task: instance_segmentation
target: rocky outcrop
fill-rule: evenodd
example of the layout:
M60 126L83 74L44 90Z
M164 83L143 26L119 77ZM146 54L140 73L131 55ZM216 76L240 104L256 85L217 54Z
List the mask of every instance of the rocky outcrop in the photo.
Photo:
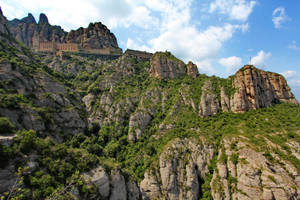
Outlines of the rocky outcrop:
M128 200L140 200L141 198L141 196L139 188L138 188L136 183L134 181L130 181L128 182L127 183L127 192Z
M217 89L212 87L211 81L206 81L202 88L202 93L201 100L199 106L199 115L204 117L216 114L220 109L224 112L232 111L233 112L244 112L252 109L256 109L270 106L280 102L290 103L294 104L298 104L298 103L291 91L286 81L282 75L257 69L253 66L246 65L241 69L232 77L228 78L228 82L231 78L232 82L231 90L233 90L231 97L228 95L224 86L216 86L220 88L220 94L218 94Z
M41 13L39 17L39 19L38 24L42 25L43 24L49 24L49 22L47 16L43 13Z
M228 112L230 109L230 101L229 97L226 92L224 87L221 87L220 95L221 97L221 103L222 111L224 112Z
M30 13L28 13L28 16L23 18L24 19L18 20L20 19L12 19L14 20L10 21L10 23L12 26L16 26L20 23L22 22L25 23L31 24L31 23L35 24L36 22L36 21L32 14Z
M183 75L188 75L194 78L198 76L199 72L198 71L197 65L196 65L190 61L189 61L187 65L185 65L182 61L178 59L169 52L156 52L152 57L150 61L151 67L150 72L150 76L155 77L160 79L165 78L176 78Z
M134 142L139 139L142 135L142 133L146 127L150 122L152 118L150 114L149 116L149 113L144 111L137 111L137 112L130 116L129 123L129 127L128 140L132 142Z
M165 78L175 78L186 74L187 72L186 66L182 61L178 59L170 53L168 52L162 53L164 52L156 52L152 57L150 61L151 68L150 71L150 76L155 77L160 79Z
M198 70L197 65L193 63L190 61L189 61L187 65L187 74L192 77L195 78L197 77L199 73Z
M101 199L120 200L139 200L140 198L140 191L137 185L134 181L130 181L126 182L124 177L119 169L115 169L111 171L110 175L109 176L101 166L98 166L88 172L84 173L83 176L84 180L90 185L96 186L98 195L99 198L99 194Z
M124 54L129 56L133 57L147 61L149 61L153 55L152 53L149 53L145 51L141 51L129 49L127 49Z
M110 193L110 186L109 177L105 171L101 166L97 166L97 167L88 172L84 173L83 176L84 180L93 184L97 187L99 194L104 198L108 198Z
M7 24L8 22L5 16L4 17L1 9L1 6L0 8L0 32L5 34L9 34L9 30Z
M200 188L201 184L200 179L204 178L208 172L208 166L214 154L214 147L204 140L198 140L189 139L183 140L179 140L179 139L172 141L159 157L159 176L146 173L144 179L141 183L141 191L144 199L168 199L173 200L182 199L199 199L200 195ZM161 185L158 184L158 177L161 181Z
M15 174L15 166L11 163L10 163L4 168L0 167L0 197L2 193L7 191L14 185L16 181L19 177Z
M119 170L115 169L111 174L111 183L112 187L111 191L110 200L127 200L127 193L125 180L123 176L121 174Z
M109 29L104 25L100 22L96 23L92 23L86 28L80 28L76 30L73 30L68 33L66 37L66 42L69 43L76 43L80 44L81 47L87 49L99 49L111 47L118 48L117 40L113 33L111 33Z
M272 105L277 102L287 102L297 104L299 104L291 92L291 90L283 76L279 74L260 70L251 65L246 65L238 71L234 76L233 86L236 90L236 91L230 101L231 109L234 112L244 112L251 109L256 109L264 107L268 107Z
M22 42L27 46L31 48L33 47L34 43L34 41L38 42L47 42L51 41L58 42L63 42L66 35L66 32L59 26L53 26L49 24L47 16L44 14L40 14L39 21L37 24L34 18L31 14L28 14L28 16L20 20L16 19L8 22L10 31L14 38Z
M146 172L144 175L144 179L141 181L140 186L141 193L142 197L143 200L158 199L161 195L160 183L159 182L156 176L157 175L150 174Z
M217 168L214 172L213 180L211 181L212 193L213 198L217 200L226 199L237 199L241 200L260 199L266 200L277 199L300 199L300 186L295 179L298 175L297 170L291 163L284 161L280 164L283 161L278 162L279 157L272 153L271 154L275 159L272 163L267 158L264 153L253 150L250 146L249 141L245 140L245 138L225 138L223 141L223 150L220 148L217 165ZM273 146L279 147L272 143L267 144ZM232 149L232 142L236 148Z
M214 89L211 81L206 81L203 86L202 89L202 93L201 100L199 106L199 114L201 117L205 117L210 116L215 114L219 111L220 107L220 104L218 99L218 95L216 92L215 87Z

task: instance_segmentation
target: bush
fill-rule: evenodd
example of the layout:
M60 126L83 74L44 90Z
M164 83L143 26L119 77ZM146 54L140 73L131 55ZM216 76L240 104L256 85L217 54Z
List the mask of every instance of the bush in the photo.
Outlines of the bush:
M0 117L0 134L9 134L13 133L15 127L14 126L8 118L4 117Z
M23 153L29 153L34 147L36 139L36 132L32 130L27 131L25 130L17 132L18 150L19 151Z
M0 106L4 107L5 108L19 108L21 103L27 103L29 102L27 98L24 95L20 94L4 94L6 95L1 95L0 98Z

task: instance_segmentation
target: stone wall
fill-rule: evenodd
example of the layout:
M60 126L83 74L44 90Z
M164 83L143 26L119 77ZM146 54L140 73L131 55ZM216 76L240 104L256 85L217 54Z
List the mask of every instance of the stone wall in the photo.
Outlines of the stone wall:
M73 52L77 52L79 51L78 44L74 43L56 43L57 45L57 50L60 51Z
M68 43L40 42L38 40L34 40L36 41L33 41L33 50L37 52L50 52L54 53L57 52L83 52L88 54L107 55L121 55L122 53L122 49L118 48L111 48L111 47L100 49L90 49L92 48L86 49L81 49L77 43Z
M125 54L132 56L133 56L147 60L151 60L149 59L151 58L153 54L151 53L149 53L145 51L140 51L128 49L125 51Z
M55 43L51 42L41 42L39 43L39 47L38 51L45 52L54 52L55 50L55 45L56 47Z
M85 49L83 50L89 53L96 54L100 54L107 55L111 54L110 49L111 48L106 48L102 49Z

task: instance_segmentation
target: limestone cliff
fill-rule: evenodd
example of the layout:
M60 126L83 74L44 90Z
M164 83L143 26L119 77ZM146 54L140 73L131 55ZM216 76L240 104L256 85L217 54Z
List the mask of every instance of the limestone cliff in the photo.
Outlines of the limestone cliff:
M151 67L150 72L150 76L158 78L175 78L183 75L186 74L186 67L184 63L176 58L171 53L167 52L166 53L158 52L153 55L150 62Z
M233 112L243 112L252 109L257 109L263 107L268 107L272 105L277 102L287 102L296 104L298 103L291 91L285 79L282 75L275 73L263 71L258 69L250 65L246 65L242 68L234 75L233 86L236 90L236 91L230 101L230 107Z

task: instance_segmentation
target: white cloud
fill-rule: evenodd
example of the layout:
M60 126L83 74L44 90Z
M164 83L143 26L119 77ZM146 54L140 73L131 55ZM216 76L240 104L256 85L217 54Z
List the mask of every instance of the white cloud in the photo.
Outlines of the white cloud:
M146 5L158 12L161 17L159 27L159 35L156 36L149 39L147 43L140 43L131 39L127 39L127 48L134 48L153 52L158 51L163 51L167 50L172 52L176 56L186 62L191 60L197 64L200 71L210 74L215 73L215 72L211 64L214 59L216 59L219 51L222 47L224 42L232 38L234 33L238 31L246 32L249 29L248 24L237 25L229 24L225 24L222 26L211 26L203 30L199 30L196 26L191 24L190 8L193 0L182 1L180 0L147 0Z
M222 13L220 14L228 15L230 19L242 21L246 21L251 13L252 13L253 9L257 3L256 1L252 0L253 1L241 0L216 0L210 4L209 11L210 13L217 12Z
M241 66L242 64L242 59L240 57L232 56L231 57L225 58L223 58L219 60L219 64L220 64L226 67L226 70L231 73L235 72L238 68L243 67Z
M296 50L300 50L300 46L298 46L296 45L296 41L292 41L292 45L291 43L288 47L290 49Z
M297 86L300 87L300 80L299 79L297 80L293 79L293 80L288 81L289 84L293 86Z
M231 19L234 19L245 23L239 24L229 23L216 26L201 27L201 24L195 24L192 18L191 13L192 5L196 0L115 0L110 1L104 0L42 0L11 0L6 2L6 7L10 6L10 10L3 7L4 14L10 18L15 17L16 10L21 10L24 12L20 17L26 16L27 12L31 12L36 16L42 11L48 16L50 23L60 25L67 30L72 29L76 29L81 26L86 26L91 22L100 21L109 27L109 29L115 28L117 31L119 27L127 28L125 34L130 33L132 36L120 42L128 48L150 51L150 52L167 50L172 52L176 56L186 62L190 60L198 64L200 71L211 74L216 72L212 65L217 59L219 53L225 42L231 39L236 32L246 32L249 28L247 20L253 9L256 4L256 0L214 0L215 7L211 3L211 12L218 11L222 13L226 11ZM226 5L225 11L221 9L220 5Z
M299 86L300 88L300 73L295 72L297 71L291 70L290 70L280 73L287 79L289 84L293 86Z
M271 57L272 54L271 53L267 53L261 50L262 51L257 52L259 53L251 59L251 64L253 65L260 66L262 66L260 67L265 66L265 61L270 57Z
M272 20L274 24L275 28L276 28L278 29L282 27L282 23L283 23L289 20L289 18L285 13L285 8L283 7L280 7L276 8L273 12L272 16Z
M300 98L300 73L294 70L288 70L286 71L281 73L287 80L288 84L291 86L292 90L292 91L298 100L299 102Z
M100 21L107 25L109 28L122 27L127 27L134 25L146 29L150 27L153 28L156 24L158 22L156 18L150 15L150 10L141 4L131 0L115 0L111 1L103 0L63 0L65 1L57 0L11 0L8 2L1 2L2 9L5 15L10 19L17 17L20 18L26 16L27 12L31 12L37 17L40 12L44 12L48 17L51 24L60 25L67 30L72 29L76 29L82 26L86 26L91 22Z
M292 78L297 76L297 72L292 70L290 70L280 73L286 78Z

